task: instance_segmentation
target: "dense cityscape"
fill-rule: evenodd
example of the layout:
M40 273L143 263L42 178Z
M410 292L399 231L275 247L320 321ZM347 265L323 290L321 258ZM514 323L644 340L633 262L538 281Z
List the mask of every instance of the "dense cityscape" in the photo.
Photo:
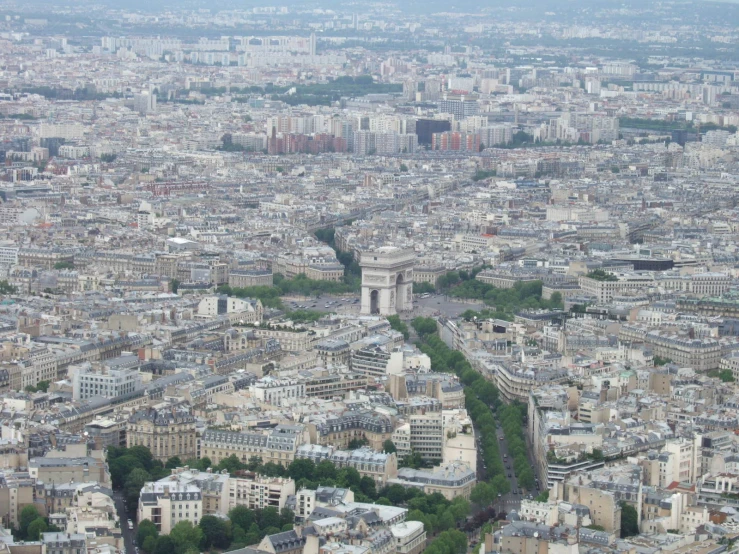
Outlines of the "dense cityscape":
M7 2L0 7L0 554L739 554L739 3L701 1L486 2L294 0L272 5L255 0Z

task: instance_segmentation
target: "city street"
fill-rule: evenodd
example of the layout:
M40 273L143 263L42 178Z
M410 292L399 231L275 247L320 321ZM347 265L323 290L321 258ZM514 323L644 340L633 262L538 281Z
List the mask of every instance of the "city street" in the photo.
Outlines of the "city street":
M513 467L513 461L508 454L508 448L506 438L501 439L504 435L502 429L498 427L496 433L496 440L498 440L498 448L504 468L506 479L511 483L511 491L507 494L503 495L494 502L493 506L497 512L510 512L511 510L520 511L521 500L529 496L534 497L539 494L539 490L526 491L525 494L519 485ZM478 481L487 481L487 475L480 447L480 441L478 436L477 444L478 452ZM477 429L475 433L480 433Z
M134 521L134 530L129 530L127 522L129 518L133 520L135 519L128 514L124 501L124 495L122 491L114 491L113 497L118 515L119 515L122 533L124 540L126 554L135 554L135 546L133 542L136 536L136 522Z
M426 298L420 298L420 294L414 296L414 311L401 314L402 319L412 319L416 317L432 317L440 315L451 317L457 317L468 309L479 310L485 306L478 302L472 303L451 299L441 294L433 294ZM348 314L358 315L361 307L359 295L353 296L345 296L323 295L319 298L292 297L283 298L283 302L288 309L292 310L305 309L329 313Z

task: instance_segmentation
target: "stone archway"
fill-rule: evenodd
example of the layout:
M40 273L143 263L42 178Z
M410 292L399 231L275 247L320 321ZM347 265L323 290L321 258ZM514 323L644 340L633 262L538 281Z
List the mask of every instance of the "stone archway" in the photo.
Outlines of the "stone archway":
M405 302L405 296L401 293L403 289L403 285L405 281L402 273L398 273L396 278L395 285L395 308L397 312L401 312L404 310Z
M361 313L367 315L373 314L386 315L391 315L406 311L412 310L413 302L412 296L413 276L413 270L416 258L415 252L394 247L381 247L375 250L361 252L360 263L362 270Z
M377 289L371 291L370 296L370 314L380 314L379 298L380 294Z

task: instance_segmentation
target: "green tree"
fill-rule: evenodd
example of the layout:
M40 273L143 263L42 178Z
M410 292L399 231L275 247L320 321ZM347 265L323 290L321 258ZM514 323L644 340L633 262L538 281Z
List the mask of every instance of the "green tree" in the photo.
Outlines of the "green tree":
M143 468L148 471L152 468L154 464L154 460L153 456L151 452L148 448L144 446L138 445L139 446L134 446L127 449L127 454L132 456L138 459L141 463Z
M399 467L408 467L414 469L419 469L425 466L425 462L423 458L420 453L413 451L411 453L405 456L401 459L399 463Z
M242 548L248 544L255 544L259 539L257 536L256 541L247 544L246 532L240 527L232 524L232 534L233 540L231 548L234 549Z
M453 529L456 525L455 519L451 511L445 510L439 519L439 528L443 530Z
M59 270L69 270L74 269L74 265L72 262L66 261L61 261L54 264L54 269Z
M9 284L7 280L0 280L0 294L5 295L15 294L17 291L17 287Z
M198 525L203 533L203 548L209 548L212 546L222 550L230 545L229 532L226 521L220 518L210 515L205 515L200 520Z
M241 470L246 469L246 465L242 463L238 457L234 454L225 458L221 460L221 462L215 467L219 471L226 470L229 474L233 474Z
M268 462L261 467L260 472L263 475L269 477L276 477L285 476L286 474L285 468L282 466L273 462Z
M337 477L337 482L341 486L347 488L358 487L361 481L361 477L359 473L355 468L350 467L346 467L339 470Z
M436 289L431 283L425 282L413 282L413 294L435 293Z
M157 541L157 537L151 536L147 536L143 543L138 543L142 545L143 551L149 554L153 554L156 547Z
M360 488L361 492L370 498L374 499L377 495L375 482L373 478L368 476L362 476L360 483Z
M451 503L449 508L455 519L455 520L460 521L466 518L469 514L471 510L470 502L463 497L456 497Z
M250 471L257 471L257 470L262 464L262 458L258 456L251 456L248 461L247 464L247 469Z
M402 321L398 315L392 315L387 317L388 322L389 322L392 329L399 332L403 334L404 339L407 341L410 336L408 326Z
M234 526L238 526L243 530L248 530L256 520L256 514L251 510L243 506L236 506L229 511L228 516Z
M285 506L280 512L280 520L283 527L288 524L293 524L295 520L295 516L294 512L290 509Z
M182 461L181 460L178 456L174 456L169 458L165 464L165 468L168 469L174 469L178 467L182 467L183 465Z
M268 507L259 511L258 515L259 521L259 525L260 529L265 529L269 527L275 527L279 529L281 525L281 521L279 512L276 508L272 507Z
M153 554L176 554L175 549L175 545L173 539L168 535L160 535L156 541L156 545L154 549Z
M519 472L518 477L518 481L519 485L528 490L534 489L535 484L535 480L533 472L530 467L526 466L523 470Z
M39 517L30 523L27 529L26 539L30 541L36 541L40 540L40 534L46 532L48 528L46 523L43 518Z
M493 502L498 492L489 484L485 482L478 482L472 490L470 496L470 501L480 506L484 506Z
M323 460L315 466L314 477L319 481L327 479L336 479L337 475L337 471L336 467L333 463L328 460Z
M722 382L734 382L735 380L732 370L728 369L724 369L719 372L719 377Z
M362 447L367 445L368 443L367 439L365 438L353 438L348 444L348 449L351 450L355 450Z
M437 332L437 326L436 321L432 318L418 317L412 320L412 326L421 337L424 338Z
M20 514L19 521L19 531L20 535L24 538L27 536L29 525L35 520L40 517L40 515L36 507L32 505L26 505L22 510Z
M203 532L200 527L194 526L189 520L183 520L176 524L172 529L169 535L173 542L176 554L184 554L191 548L199 549L203 536Z
M151 481L151 476L145 469L135 468L128 475L125 482L124 488L126 499L129 504L129 507L136 508L141 490L146 482Z
M617 281L618 279L616 276L602 269L595 269L587 274L586 277L599 281Z
M508 494L511 489L511 485L509 480L502 474L498 474L492 479L491 484L499 494Z
M408 172L408 168L406 164L402 163L400 165L400 172Z
M624 502L621 502L621 506L622 510L621 515L621 538L624 538L637 535L639 534L639 523L637 510L632 506Z
M144 552L148 552L148 554L154 554L154 550L156 549L157 545L157 537L152 537L150 534L144 541L143 543L140 543L142 548L144 549Z
M155 540L159 535L158 529L155 524L148 519L144 519L138 523L138 525L136 537L137 543L143 545L148 537L154 537Z
M170 282L170 288L172 293L177 294L180 284L181 284L179 280L175 278L172 278Z
M303 479L313 479L316 468L315 464L312 460L304 458L293 460L288 469L289 476L296 481Z
M398 452L397 451L397 449L394 443L391 439L388 439L383 442L383 451L389 454Z
M127 454L118 458L114 459L110 465L110 469L114 488L121 489L125 487L125 483L128 476L134 469L145 469L139 458Z

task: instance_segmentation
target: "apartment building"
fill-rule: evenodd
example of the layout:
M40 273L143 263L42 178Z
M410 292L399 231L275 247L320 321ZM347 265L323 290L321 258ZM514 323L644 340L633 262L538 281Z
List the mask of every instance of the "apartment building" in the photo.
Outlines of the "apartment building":
M489 284L497 288L510 289L514 287L520 281L522 284L533 283L539 280L529 275L517 275L506 273L497 272L492 270L483 270L476 275L476 280Z
M46 457L37 457L29 459L28 466L28 473L31 478L50 484L65 484L71 482L81 483L94 481L106 486L110 486L110 478L105 460L101 457L81 456L60 457L47 455Z
M319 486L315 490L302 488L296 493L296 506L295 513L297 521L304 521L311 516L315 509L321 507L333 507L341 504L348 505L354 503L354 493L349 489L323 486Z
M351 391L366 388L368 383L368 376L357 374L332 373L334 374L316 375L306 380L305 387L305 395L309 397L314 397L328 399L339 397L346 397Z
M277 477L269 477L255 474L248 477L230 478L228 482L228 501L224 515L233 507L243 505L252 510L261 510L271 507L281 510L285 507L289 496L295 495L295 481L289 478Z
M160 484L177 483L181 486L196 486L202 493L203 515L218 514L225 516L233 508L237 506L244 506L254 510L259 510L269 507L273 507L279 510L285 507L289 495L295 494L295 484L292 479L279 477L268 477L249 472L243 472L238 476L231 476L225 471L216 474L210 469L203 471L186 467L173 468L171 475L158 481Z
M260 300L256 299L244 299L232 297L225 295L214 295L203 298L198 305L198 316L212 318L220 315L233 314L238 314L238 319L246 323L262 322L263 308Z
M401 486L419 488L426 494L440 493L449 500L459 497L469 499L470 493L476 483L476 472L464 463L460 462L447 463L430 470L406 468L399 469L397 478L389 480L388 485L400 484Z
M568 374L566 370L554 367L546 361L522 364L511 362L495 364L495 383L499 389L502 397L508 401L515 401L528 402L529 393L533 390L545 386L560 383L567 380Z
M591 486L584 476L576 475L573 479L564 484L559 484L550 491L550 498L561 500L586 506L590 509L590 516L594 525L599 525L607 532L619 535L621 527L621 515L622 509L620 504L613 492Z
M390 528L395 544L395 552L398 554L420 554L425 548L427 535L423 523L415 521L407 521L394 525Z
M575 472L598 468L604 465L603 460L595 461L586 457L584 453L603 448L603 437L596 433L596 425L571 420L567 390L564 386L554 384L533 389L529 392L528 405L528 422L527 431L533 452L533 458L536 463L534 470L536 475L549 486L562 481Z
M10 267L14 266L18 264L19 247L15 246L11 243L0 243L0 266L6 267Z
M50 532L41 534L42 553L47 554L81 554L87 551L87 535L83 533Z
M614 296L621 294L626 291L638 290L656 285L654 278L651 274L630 273L614 275L616 280L601 280L585 276L579 277L579 282L580 288L583 294L595 297L601 303L607 303L613 300Z
M649 327L635 324L624 324L619 331L618 337L621 342L629 341L646 343L652 346L653 354L670 360L681 367L690 367L699 372L705 372L719 367L722 359L722 348L718 340L709 337L697 338L694 333L668 329L661 329L653 330Z
M719 365L719 370L730 370L735 380L739 381L739 352L735 351L731 351L726 357L721 358Z
M732 281L731 276L727 274L715 272L708 272L689 275L664 275L657 278L656 283L661 286L668 289L685 293L694 296L719 296L730 289Z
M382 451L384 442L391 438L394 426L392 419L388 416L368 411L349 411L339 416L328 417L325 421L315 424L316 432L316 443L320 445L331 445L340 449L347 449L350 442L355 439L359 440L365 439L373 450Z
M403 352L397 351L392 351L389 345L381 344L368 344L365 346L352 351L350 359L350 366L353 371L370 377L381 378L385 377L390 374L397 374L402 372L403 362Z
M345 340L339 339L327 339L315 344L315 349L321 359L323 365L327 367L331 365L348 365L351 351L349 343Z
M230 271L228 277L228 285L233 288L242 288L256 286L273 286L273 275L272 271L255 269L236 269Z
M341 281L344 276L344 266L340 264L335 257L322 256L318 254L313 254L306 252L304 256L292 256L280 255L273 264L272 271L283 275L287 278L293 278L302 274L310 279L337 282Z
M33 504L35 499L35 492L36 480L32 478L28 472L7 472L0 477L0 517L4 526L18 528L19 524L19 517L22 510L25 506Z
M190 521L194 527L198 524L203 514L202 494L197 485L183 485L176 481L168 482L146 482L140 493L138 508L137 521L150 520L161 534L169 534L173 527L182 521Z
M130 447L139 445L146 446L152 453L155 459L165 462L170 457L177 456L183 459L189 459L197 457L197 437L195 419L187 409L176 407L169 408L151 408L134 413L128 422L126 433L126 446Z
M350 467L356 469L361 476L371 477L376 483L378 488L387 484L388 480L396 477L398 472L397 457L395 453L378 452L370 448L364 447L354 450L335 450L330 446L305 444L298 447L295 458L307 458L317 463L323 460L330 460L337 468Z
M73 373L72 383L73 389L73 400L77 401L99 396L107 398L117 398L131 395L143 388L143 384L140 373L135 369L117 369L103 368L99 371L95 371L90 365L83 367L78 367Z
M410 443L411 451L417 453L425 459L434 462L439 462L443 459L444 433L443 416L441 412L428 414L417 414L411 415L409 419L410 429Z
M208 457L215 464L232 455L236 455L245 464L253 455L262 458L263 463L271 462L287 467L295 458L295 453L298 446L309 441L308 433L302 425L279 425L266 433L249 433L209 429L204 432L200 440L200 452L199 457Z
M420 266L415 266L413 272L414 283L419 283L426 282L436 286L438 279L445 274L446 274L447 270L443 265L422 265Z
M249 387L249 391L255 400L276 406L281 406L283 401L295 400L306 396L306 384L304 381L295 379L280 379L268 376L257 381Z
M56 247L50 248L41 248L25 247L18 251L18 264L25 267L34 268L53 269L56 264L63 263L73 264L75 255L73 250Z
M688 482L692 483L699 477L701 450L699 437L692 440L686 439L672 439L667 441L656 461L656 471L649 472L649 484L657 482L658 486L665 488L674 483Z
M276 339L279 343L283 351L292 352L303 352L310 349L315 335L306 329L300 328L291 329L289 328L272 328L254 327L253 332L256 337L263 340L272 339Z

